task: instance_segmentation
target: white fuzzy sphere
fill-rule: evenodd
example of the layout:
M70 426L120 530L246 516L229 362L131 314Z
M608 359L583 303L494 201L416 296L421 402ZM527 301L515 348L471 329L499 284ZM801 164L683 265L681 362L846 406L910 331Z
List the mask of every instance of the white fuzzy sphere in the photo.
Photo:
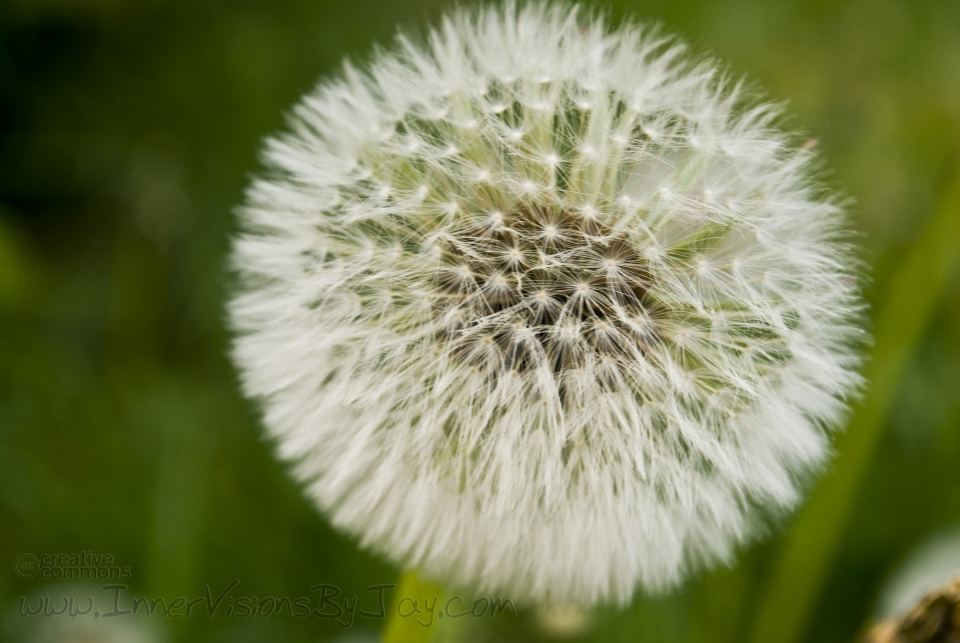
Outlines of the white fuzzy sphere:
M776 108L750 102L708 62L688 62L682 44L636 25L610 30L602 19L564 5L507 6L451 13L421 46L402 38L362 71L348 65L340 78L328 79L295 106L289 131L267 141L268 175L252 184L233 258L244 281L230 307L237 336L234 353L248 395L262 401L266 427L312 497L337 526L391 560L441 581L526 602L626 602L638 585L651 592L668 589L697 567L731 559L736 546L755 535L759 517L797 503L799 480L825 460L829 431L841 418L857 385L860 297L851 250L840 240L844 213L812 177L813 154L775 128Z

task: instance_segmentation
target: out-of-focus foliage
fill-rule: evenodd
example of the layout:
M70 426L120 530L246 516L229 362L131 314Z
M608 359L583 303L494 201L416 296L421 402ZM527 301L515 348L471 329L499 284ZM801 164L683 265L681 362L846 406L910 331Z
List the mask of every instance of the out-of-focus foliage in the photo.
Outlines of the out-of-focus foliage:
M283 125L282 112L321 75L391 37L396 24L415 27L440 14L441 2L385 2L170 0L3 0L0 11L0 549L0 638L28 640L29 620L17 615L19 598L58 592L56 584L14 573L21 554L106 552L131 569L130 592L148 596L201 597L207 584L216 595L237 578L234 596L316 596L310 587L329 582L372 609L365 586L397 582L397 571L363 553L355 543L336 534L293 484L260 435L254 407L241 399L228 359L223 304L230 279L225 257L243 187L256 166L258 139ZM789 100L790 126L815 133L832 170L828 178L851 194L867 261L875 266L869 298L881 306L905 250L919 237L960 164L960 3L939 1L767 2L763 0L654 0L611 4L612 15L659 20L763 86L774 100ZM808 642L849 641L871 613L875 596L888 571L930 532L960 519L960 281L954 274L938 299L934 319L908 360L874 455L847 519L838 552L804 628ZM624 612L600 611L581 639L729 643L745 639L784 539L776 537L742 554L737 567L695 580L677 596L638 600ZM191 618L153 618L170 641L293 641L373 638L383 621L362 617L348 630L325 618L207 616L201 605ZM548 640L533 614L464 620L456 625L469 640Z

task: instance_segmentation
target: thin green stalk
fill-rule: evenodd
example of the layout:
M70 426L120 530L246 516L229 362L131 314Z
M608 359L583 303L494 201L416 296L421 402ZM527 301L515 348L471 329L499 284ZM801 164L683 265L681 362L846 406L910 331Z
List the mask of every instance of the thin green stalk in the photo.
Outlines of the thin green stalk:
M864 371L869 383L868 397L856 412L847 430L836 442L837 456L834 470L819 485L787 534L777 565L761 597L750 643L797 643L802 637L845 532L848 517L873 454L898 386L901 373L931 320L948 279L960 261L960 171L950 181L923 234L908 250L875 317L875 350Z
M439 607L442 603L443 589L433 583L423 582L415 571L408 571L402 576L392 605L387 615L384 630L383 643L429 643L437 631Z

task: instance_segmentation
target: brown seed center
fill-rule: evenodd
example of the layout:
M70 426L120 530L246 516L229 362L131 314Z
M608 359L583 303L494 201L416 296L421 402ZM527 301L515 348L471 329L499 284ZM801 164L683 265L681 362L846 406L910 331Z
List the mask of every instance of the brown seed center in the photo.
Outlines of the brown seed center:
M436 281L443 295L438 312L443 322L443 339L453 355L493 378L534 369L549 369L561 383L564 373L617 356L629 359L642 355L656 339L657 310L648 293L651 282L649 267L625 233L612 231L595 217L578 216L570 212L528 205L514 210L462 219L443 242Z

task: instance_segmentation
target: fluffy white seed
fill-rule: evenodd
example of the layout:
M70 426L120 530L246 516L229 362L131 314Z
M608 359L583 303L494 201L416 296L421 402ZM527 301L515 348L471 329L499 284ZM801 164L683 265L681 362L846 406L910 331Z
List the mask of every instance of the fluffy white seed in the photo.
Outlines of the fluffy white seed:
M266 143L270 177L253 182L242 217L246 232L235 241L234 262L244 281L230 305L245 393L262 401L266 427L312 497L336 525L395 562L447 582L530 602L626 602L637 586L656 592L672 587L693 569L731 559L736 547L755 535L758 517L797 503L797 481L824 462L829 428L836 426L857 386L860 298L850 250L841 240L843 212L812 178L812 154L775 129L776 109L744 99L709 63L684 61L684 46L652 30L628 25L611 32L601 19L565 5L507 6L451 13L421 47L404 38L361 72L350 66L306 96L294 110L290 130Z

